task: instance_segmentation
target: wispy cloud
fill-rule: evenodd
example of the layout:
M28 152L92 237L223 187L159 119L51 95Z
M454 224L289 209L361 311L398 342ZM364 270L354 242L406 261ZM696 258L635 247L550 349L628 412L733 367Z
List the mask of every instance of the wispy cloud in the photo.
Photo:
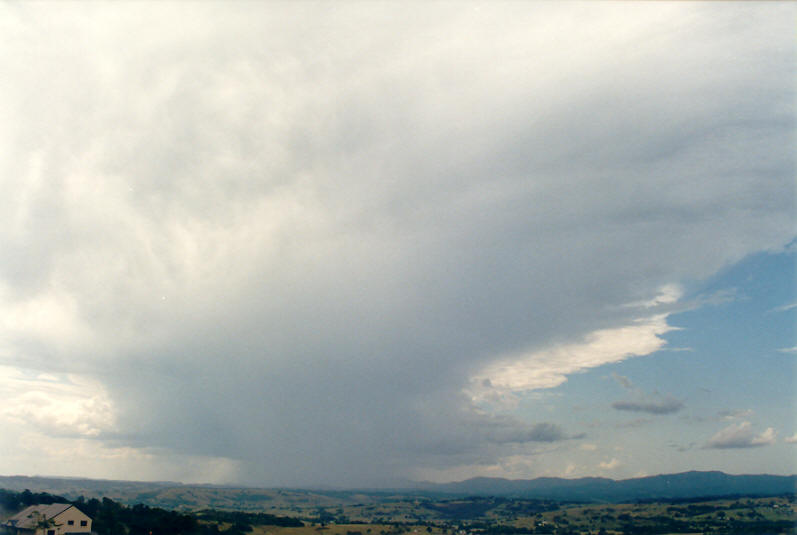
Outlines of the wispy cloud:
M638 428L648 424L652 422L652 420L647 418L637 418L632 420L616 424L616 428Z
M797 303L791 303L776 307L770 310L773 312L784 312L797 308Z
M667 446L679 452L686 452L692 450L697 444L693 442L688 444L681 444L672 442L667 444Z
M736 409L734 410L724 410L717 413L717 415L720 419L727 420L745 419L749 418L754 415L754 411L751 409Z

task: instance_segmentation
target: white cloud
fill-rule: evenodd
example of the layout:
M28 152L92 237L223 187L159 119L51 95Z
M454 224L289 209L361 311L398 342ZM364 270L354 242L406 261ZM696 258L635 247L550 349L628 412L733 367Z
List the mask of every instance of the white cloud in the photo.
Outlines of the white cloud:
M612 458L610 461L606 461L599 463L598 468L602 470L610 471L620 467L622 463L616 458Z
M197 482L218 481L235 481L240 474L238 465L234 460L205 456L176 456L171 452L144 447L116 446L110 444L119 440L115 412L111 399L102 383L89 377L71 374L24 371L9 366L0 366L0 395L3 399L3 405L0 409L0 423L6 431L0 438L0 473L17 474L23 467L27 473L106 478L130 478L133 473L137 478L162 480L166 479Z
M666 323L666 315L658 315L638 320L627 326L595 331L586 336L583 343L558 345L546 350L504 358L486 367L471 379L468 391L476 404L494 400L496 396L539 389L555 387L567 381L567 375L606 364L618 362L631 357L647 355L659 350L666 344L660 336L674 329Z
M753 431L751 422L744 421L736 424L732 424L716 433L706 444L707 448L721 449L744 448L749 448L770 445L775 442L776 434L775 430L771 427L759 434L757 434Z
M0 366L0 392L3 396L4 402L0 412L0 419L5 420L7 428L19 431L26 428L32 428L49 437L94 437L115 431L115 417L111 401L105 388L99 381L73 374L25 373L18 369L6 366Z
M665 285L660 288L656 296L649 300L632 303L626 306L635 307L652 308L664 305L670 305L679 301L683 295L683 290L681 286L677 284L671 283Z
M24 300L16 300L11 297L11 290L0 281L0 308L6 311L0 319L0 354L12 354L18 350L17 341L21 339L34 339L43 344L56 345L72 350L79 348L84 349L93 335L92 330L80 316L79 305L74 295L60 289L55 289Z
M797 433L795 433L795 434L789 437L784 438L784 442L788 443L793 444L797 443Z
M765 431L758 435L754 437L751 443L756 446L761 445L769 445L774 443L777 435L776 431L772 427L768 427Z

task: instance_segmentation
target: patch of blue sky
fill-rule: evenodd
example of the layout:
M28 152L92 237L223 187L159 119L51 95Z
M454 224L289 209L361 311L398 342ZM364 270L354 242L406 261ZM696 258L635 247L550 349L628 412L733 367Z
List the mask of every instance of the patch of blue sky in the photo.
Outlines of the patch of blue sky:
M797 301L795 274L795 252L759 253L748 257L689 290L683 301L703 302L698 306L669 316L668 322L679 329L666 333L667 347L653 354L591 369L569 376L568 381L556 388L524 396L517 411L525 418L555 421L573 433L586 432L588 442L596 442L604 451L621 443L649 461L665 456L674 468L682 464L683 469L723 469L731 472L762 470L787 473L794 470L794 445L782 443L797 431L795 419L795 366L797 355L782 350L797 345L795 330L796 307L788 307ZM779 434L774 446L731 451L705 450L706 441L719 430L733 423L749 420L757 434L772 426ZM661 400L669 397L682 401L683 408L667 415L612 409L612 403L621 400ZM616 376L622 376L630 382L623 386ZM648 450L642 455L641 444L648 444Z
M587 380L590 375L603 376L612 372L629 376L639 387L686 395L697 389L720 393L728 391L736 399L741 395L769 398L778 393L792 395L795 356L782 349L796 346L795 319L797 308L786 308L797 301L794 252L764 253L753 255L724 270L709 280L691 290L684 300L706 303L670 316L667 321L677 329L666 334L667 347L649 356L632 358L617 364L592 370L584 374ZM715 296L725 296L712 303Z
M692 352L676 353L654 360L663 377L710 391L721 399L725 398L738 404L759 405L774 410L791 408L794 400L795 355L782 350L796 346L795 327L796 308L786 308L797 300L795 277L795 252L784 252L779 254L765 253L753 255L723 271L692 292L686 299L698 299L722 293L728 294L730 299L714 304L707 304L669 317L670 324L680 328L665 335L670 348L689 347ZM629 369L635 365L629 362Z

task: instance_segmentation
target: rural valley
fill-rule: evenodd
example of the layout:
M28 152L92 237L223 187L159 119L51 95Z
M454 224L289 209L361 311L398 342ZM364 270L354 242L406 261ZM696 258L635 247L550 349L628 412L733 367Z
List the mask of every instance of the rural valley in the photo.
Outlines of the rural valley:
M222 533L228 535L426 535L600 534L671 533L794 533L797 514L794 477L746 476L696 472L621 481L587 481L556 479L519 481L489 480L495 493L467 493L488 481L473 480L451 487L379 490L330 490L262 489L118 481L22 477L0 477L1 492L3 521L21 508L35 503L70 502L95 519L93 531L99 535L164 535ZM606 492L611 487L634 487L626 491ZM749 492L738 492L741 484L747 484ZM689 493L677 484L692 485ZM714 490L714 494L699 495L702 490ZM660 489L670 486L670 493Z

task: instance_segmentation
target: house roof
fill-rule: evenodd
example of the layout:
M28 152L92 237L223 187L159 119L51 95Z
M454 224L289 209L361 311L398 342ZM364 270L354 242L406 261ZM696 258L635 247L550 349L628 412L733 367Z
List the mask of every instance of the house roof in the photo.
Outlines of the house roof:
M51 520L73 506L71 504L59 503L44 505L31 505L8 519L5 525L23 529L36 529L36 522L43 517Z

